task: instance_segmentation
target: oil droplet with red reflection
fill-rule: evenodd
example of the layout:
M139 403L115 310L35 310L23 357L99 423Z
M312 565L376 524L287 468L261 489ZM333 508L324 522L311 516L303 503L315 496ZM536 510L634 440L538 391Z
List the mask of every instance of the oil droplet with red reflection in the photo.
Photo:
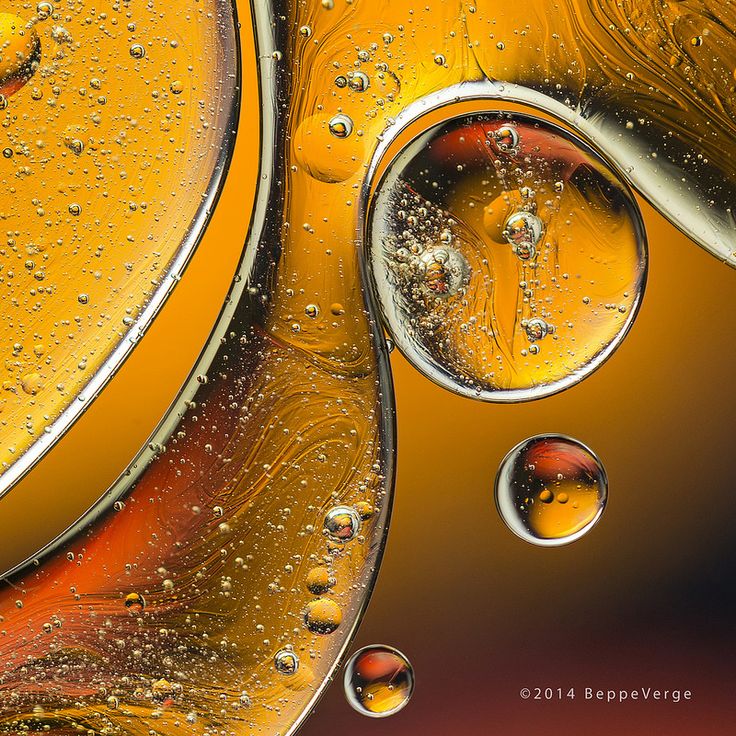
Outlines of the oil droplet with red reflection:
M355 710L363 715L376 718L386 717L396 713L406 706L412 695L414 688L414 671L406 656L396 649L385 645L373 645L364 648L355 653L346 664L344 675L344 690L347 701Z
M503 460L497 473L495 489L496 504L502 519L512 532L526 541L539 546L560 546L577 540L593 528L603 513L607 500L607 477L601 462L589 448L577 440L559 435L538 435L525 440L511 450Z

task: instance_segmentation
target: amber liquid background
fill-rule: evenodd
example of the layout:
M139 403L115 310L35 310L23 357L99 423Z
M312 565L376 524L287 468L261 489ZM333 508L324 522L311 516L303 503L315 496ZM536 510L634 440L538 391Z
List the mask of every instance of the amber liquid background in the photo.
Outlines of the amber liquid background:
M504 734L648 734L654 731L701 736L732 734L736 720L736 678L733 667L736 639L736 536L732 530L734 377L736 353L731 334L736 295L736 274L688 241L653 211L645 207L651 259L649 284L638 319L622 346L602 369L568 392L528 404L493 406L455 397L427 382L395 353L392 359L398 410L398 473L394 514L379 582L354 646L381 641L404 650L416 668L417 688L409 707L392 718L374 722L351 712L336 681L301 733L306 734ZM3 516L4 554L9 558L71 509L84 506L91 489L104 489L143 442L190 368L226 293L247 226L256 176L258 123L253 50L246 48L244 104L236 154L215 218L186 275L142 344L82 421L3 504L17 498L15 516ZM541 432L561 432L580 438L600 455L610 478L609 506L596 530L573 545L557 550L531 548L506 530L496 513L492 497L493 476L503 455L522 438ZM677 688L693 690L693 702L610 704L583 701L583 687L600 688ZM547 703L520 700L521 687L577 687L577 700ZM248 37L246 8L240 15Z

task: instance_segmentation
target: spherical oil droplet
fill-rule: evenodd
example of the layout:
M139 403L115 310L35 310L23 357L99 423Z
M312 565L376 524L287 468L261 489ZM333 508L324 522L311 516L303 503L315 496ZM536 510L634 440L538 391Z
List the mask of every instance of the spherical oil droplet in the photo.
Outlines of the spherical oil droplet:
M295 652L290 649L285 648L278 651L274 657L274 668L280 673L287 676L295 674L299 668L299 659Z
M309 591L315 595L322 595L332 588L336 584L336 580L332 575L329 569L323 566L312 568L307 575L306 582L306 586Z
M352 507L342 505L331 508L327 513L324 520L324 527L327 534L333 541L340 543L346 543L354 539L360 531L361 523L361 518L357 511Z
M577 440L560 435L539 435L525 440L510 451L501 463L496 477L495 492L496 505L502 519L511 531L526 541L539 546L561 546L581 538L595 526L605 509L608 487L606 473L600 461L590 449Z
M125 607L137 611L141 611L145 608L146 604L144 597L141 594L134 592L127 594L124 600Z
M443 387L467 397L500 402L528 400L558 392L582 380L605 361L624 338L637 313L646 278L647 252L642 219L635 200L616 174L584 141L544 120L519 113L481 112L453 117L424 130L388 161L369 206L367 254L378 303L391 339L416 369Z
M360 650L351 657L345 666L343 683L345 695L348 702L358 713L369 717L380 718L392 715L404 708L411 698L414 688L414 671L406 656L396 649L383 645L373 645Z
M342 139L349 137L353 131L353 121L349 116L342 114L335 115L329 122L329 131L334 137Z
M342 612L338 604L330 598L318 598L307 605L304 614L304 622L309 631L313 633L324 635L333 633L339 626L342 621Z

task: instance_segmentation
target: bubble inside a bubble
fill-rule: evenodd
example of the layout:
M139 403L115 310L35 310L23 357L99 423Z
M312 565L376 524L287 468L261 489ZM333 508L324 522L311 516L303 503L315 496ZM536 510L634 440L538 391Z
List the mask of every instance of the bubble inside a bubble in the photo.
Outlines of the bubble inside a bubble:
M547 121L527 115L489 112L451 117L419 134L387 164L368 211L367 260L380 311L391 339L416 369L442 386L462 395L489 401L520 401L548 395L578 383L600 365L618 346L634 320L643 293L647 264L647 251L641 215L633 196L607 163L581 139Z
M359 650L350 658L345 667L343 682L345 695L348 702L357 712L369 717L380 718L392 715L404 708L411 698L414 688L414 672L411 664L404 654L392 647L384 645L372 645Z
M496 477L495 490L496 505L501 518L511 531L526 541L539 546L559 546L575 541L591 530L599 520L606 506L608 491L607 476L601 463L593 451L577 440L561 435L539 435L525 440L510 451L501 463Z

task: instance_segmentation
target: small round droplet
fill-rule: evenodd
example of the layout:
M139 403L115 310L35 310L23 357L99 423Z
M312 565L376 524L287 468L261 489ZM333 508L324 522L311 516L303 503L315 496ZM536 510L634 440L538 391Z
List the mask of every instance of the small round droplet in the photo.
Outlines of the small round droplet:
M292 675L296 673L299 667L299 659L295 652L290 649L285 648L278 651L274 657L274 666L278 672L284 675Z
M320 181L332 183L344 181L355 174L361 168L366 152L366 146L362 135L351 135L354 126L351 119L346 115L340 114L332 116L320 114L302 119L292 139L296 164L316 179ZM339 76L336 83L340 83Z
M3 149L2 153L4 157L8 159L13 157L13 150L7 147Z
M414 671L408 659L397 649L383 645L373 645L361 649L350 658L345 666L343 682L345 695L348 702L357 712L368 717L379 718L390 716L404 708L411 698L414 688Z
M353 131L353 123L350 117L342 113L333 117L329 122L329 129L331 134L336 137L342 139L349 137Z
M181 94L184 89L184 84L179 80L173 80L170 85L170 90L172 94L177 95Z
M146 55L146 51L143 45L139 44L133 44L130 48L129 52L131 56L135 59L143 59Z
M76 203L73 203L68 206L68 210L71 215L76 217L80 215L82 211L82 206Z
M338 75L335 79L335 85L340 88L344 88L347 87L348 83L348 78L343 75Z
M516 153L520 142L520 137L516 127L509 125L502 125L491 132L492 139L498 150L504 153Z
M354 71L349 76L348 81L350 89L356 92L365 92L370 85L369 77L363 71Z
M89 301L89 296L85 293L80 293L77 298L78 303L82 305L87 305Z
M560 546L577 540L593 528L600 518L606 505L608 484L604 468L594 453L578 440L560 435L538 435L525 440L510 451L501 463L496 477L495 492L496 505L502 519L511 531L526 541L539 546Z
M521 210L509 216L504 225L503 236L512 246L517 256L523 260L528 260L536 256L536 248L540 241L544 232L544 226L540 218L529 212Z
M44 20L48 18L53 14L54 10L52 3L44 1L37 4L36 10L39 20Z
M370 503L366 501L360 501L355 504L356 511L359 513L361 520L365 520L370 519L374 515L375 511L374 506Z
M132 609L141 611L145 608L146 604L144 597L141 594L134 592L127 594L124 600L125 608Z
M434 63L439 66L444 66L446 62L446 59L444 55L440 54L436 54L434 57Z
M470 269L466 260L459 252L451 248L442 247L427 249L421 256L419 260L421 266L420 270L425 288L434 295L445 298L458 294L468 282Z
M532 341L540 340L547 336L550 331L550 325L544 320L540 318L531 318L526 324L525 328L528 338Z
M310 632L323 635L331 634L337 629L342 621L342 613L341 609L337 603L331 599L327 598L318 598L307 605L304 614L304 621L306 626Z
M314 319L319 315L319 309L318 305L314 304L308 304L305 308L305 313L307 317Z
M340 505L334 507L327 512L324 521L324 527L329 537L336 542L341 543L346 543L354 539L360 531L361 524L361 520L357 511L352 507Z
M34 396L41 390L42 384L42 379L40 374L36 372L32 372L21 377L21 388L26 394Z
M322 595L332 588L336 584L336 580L331 574L329 569L323 566L319 566L311 569L307 575L306 582L307 589L314 595Z
M84 150L84 144L81 139L67 136L64 141L65 144L69 150L73 153L78 156L82 154Z

